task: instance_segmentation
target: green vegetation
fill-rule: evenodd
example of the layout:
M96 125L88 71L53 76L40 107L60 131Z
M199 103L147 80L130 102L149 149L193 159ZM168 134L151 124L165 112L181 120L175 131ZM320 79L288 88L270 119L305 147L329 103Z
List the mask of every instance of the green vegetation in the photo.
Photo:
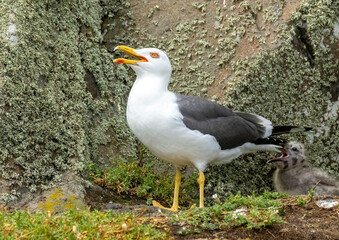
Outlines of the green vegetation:
M172 222L183 222L189 226L189 228L179 232L179 234L187 234L197 232L204 230L213 230L221 228L223 226L245 226L248 228L252 228L257 229L263 227L270 226L274 223L284 222L281 217L284 213L281 202L277 199L286 197L287 196L276 193L272 193L266 192L262 195L256 196L255 193L246 197L239 194L233 195L226 199L225 203L216 205L202 209L197 208L190 211L182 212L179 215L172 217Z
M297 198L297 205L302 207L306 206L307 202L307 201L301 196Z
M284 195L266 192L262 195L257 195L254 193L250 196L233 195L226 200L223 204L218 204L203 209L193 208L187 211L182 211L178 214L172 215L171 221L163 217L141 217L129 212L123 213L115 213L111 211L107 211L101 212L96 210L92 211L86 207L80 210L76 205L69 205L70 198L64 198L62 191L58 190L51 194L44 204L41 204L42 212L33 213L23 210L19 210L12 212L8 212L6 208L0 207L0 239L170 239L171 234L170 229L177 229L176 225L186 226L181 230L179 230L178 234L185 235L195 233L199 233L206 230L211 231L220 229L224 226L244 226L248 228L258 229L263 227L270 226L274 223L279 223L283 222L281 217L284 213L281 201L279 199L287 197ZM50 209L61 209L62 205L64 211L45 211L46 207Z
M111 165L103 170L100 170L94 163L87 164L87 167L92 178L96 183L103 187L111 189L115 191L119 194L123 194L135 196L142 198L147 199L147 203L151 203L153 199L163 201L170 205L172 204L174 187L174 177L166 172L161 174L155 171L153 164L153 161L135 161L134 159L126 160L121 158L117 160L113 160ZM180 198L179 199L181 204L187 205L188 203L192 204L194 193L198 191L198 185L195 180L198 178L197 174L193 174L186 179L182 179Z
M125 118L126 99L134 77L128 66L114 65L112 61L116 54L112 51L116 45L123 44L135 47L157 47L167 51L173 66L173 77L170 87L177 92L203 96L220 102L236 110L258 113L272 120L274 124L310 125L316 129L307 136L299 134L290 137L305 143L309 153L311 163L329 171L338 178L337 143L339 136L337 116L337 95L333 92L338 74L338 57L332 54L338 43L338 25L339 1L306 0L294 7L283 0L269 1L227 1L226 6L214 3L195 3L180 9L173 8L176 12L185 11L186 18L181 18L180 22L167 22L163 3L151 6L147 18L158 26L138 22L139 7L135 7L126 0L74 1L41 0L37 1L3 1L0 10L1 16L0 29L3 39L0 49L0 59L3 67L0 73L1 102L0 111L0 176L8 185L0 190L0 201L6 203L17 199L20 186L26 186L32 193L38 189L45 190L60 183L63 171L71 171L76 175L84 169L84 163L92 161L98 164L107 163L111 156L136 157L138 144L129 130ZM272 188L270 166L264 165L268 155L260 153L255 155L247 155L228 165L209 168L206 174L206 197L217 193L221 199L239 191L249 195L253 189L261 193ZM146 183L139 194L149 192Z
M311 189L307 196L299 196L297 199L297 205L303 207L305 207L308 202L312 201L314 195L314 191L315 190Z
M153 223L146 218L139 218L130 213L117 214L110 211L106 212L92 211L87 209L80 211L73 210L67 211L60 215L49 215L42 213L34 213L32 214L27 211L16 211L12 213L0 210L0 239L87 239L168 239L168 232L161 231L156 228L155 223Z
M167 239L168 232L161 231L156 229L156 222L150 221L150 218L138 218L134 213L116 213L109 211L108 212L92 211L73 195L66 197L60 189L56 189L47 199L44 203L38 204L41 212L31 213L27 211L19 210L12 212L7 212L7 209L0 206L0 239Z

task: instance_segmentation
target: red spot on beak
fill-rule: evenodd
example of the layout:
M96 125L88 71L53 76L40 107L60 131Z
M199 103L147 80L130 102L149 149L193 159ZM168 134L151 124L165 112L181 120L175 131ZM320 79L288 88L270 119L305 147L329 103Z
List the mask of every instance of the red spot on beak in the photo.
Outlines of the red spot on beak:
M124 60L122 59L117 59L115 62L119 64L122 63L124 63Z

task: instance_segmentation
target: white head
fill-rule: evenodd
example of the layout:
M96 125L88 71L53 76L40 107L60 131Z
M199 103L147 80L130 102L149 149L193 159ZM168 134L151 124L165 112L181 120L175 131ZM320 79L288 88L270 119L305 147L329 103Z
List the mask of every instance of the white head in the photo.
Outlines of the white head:
M114 49L119 49L136 58L138 60L122 59L124 58L115 59L114 62L128 64L136 73L138 77L145 75L151 75L165 79L169 81L171 74L172 70L170 62L166 54L162 51L158 49L154 48L134 49L124 46L119 46Z

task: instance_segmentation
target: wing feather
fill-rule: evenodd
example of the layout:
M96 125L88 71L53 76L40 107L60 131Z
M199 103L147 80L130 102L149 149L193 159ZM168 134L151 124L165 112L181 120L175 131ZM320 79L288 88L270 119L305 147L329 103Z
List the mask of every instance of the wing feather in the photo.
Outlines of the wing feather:
M241 145L247 142L253 142L262 137L264 132L265 132L264 127L257 124L238 115L230 109L217 103L198 97L176 94L178 107L183 117L183 121L186 126L187 127L192 130L198 130L204 134L208 134L214 136L222 149L230 149Z

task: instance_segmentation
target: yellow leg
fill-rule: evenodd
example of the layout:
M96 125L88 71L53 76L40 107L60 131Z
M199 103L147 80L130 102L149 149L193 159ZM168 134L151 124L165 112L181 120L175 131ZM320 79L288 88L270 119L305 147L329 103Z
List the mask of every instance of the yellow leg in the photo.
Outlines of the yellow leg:
M200 208L204 208L204 189L205 177L203 171L199 170L199 179L198 177L197 181L199 184L200 198L200 202L199 206Z
M181 179L181 172L179 168L176 168L175 182L174 197L173 204L171 208L167 208L163 206L159 203L157 201L153 201L152 203L154 207L158 207L164 209L177 212L179 208L179 201L178 203L179 194L179 190Z

